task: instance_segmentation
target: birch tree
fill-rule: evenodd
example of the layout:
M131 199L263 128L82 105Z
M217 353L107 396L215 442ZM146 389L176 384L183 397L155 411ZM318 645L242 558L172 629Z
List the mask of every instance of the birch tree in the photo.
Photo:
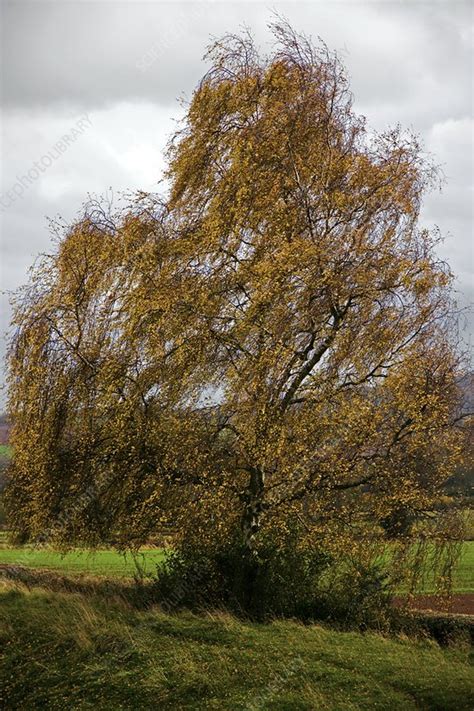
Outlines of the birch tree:
M450 268L435 255L439 234L420 225L421 199L438 180L416 137L397 128L376 135L354 111L346 72L335 54L276 23L274 52L261 58L249 36L229 36L211 46L208 57L211 67L194 92L183 124L168 146L170 192L164 199L142 194L119 215L94 204L60 239L57 251L37 265L30 287L18 296L10 354L10 409L14 425L15 460L11 470L8 496L12 526L19 535L36 538L62 515L53 535L59 540L116 541L125 547L143 542L168 521L178 528L182 539L217 545L237 531L246 557L258 560L259 542L268 530L284 539L290 523L297 520L305 537L334 548L362 538L369 525L371 540L399 535L453 537L438 512L444 485L462 456L466 420L458 384L463 365L456 337ZM85 489L92 493L79 508L73 506Z

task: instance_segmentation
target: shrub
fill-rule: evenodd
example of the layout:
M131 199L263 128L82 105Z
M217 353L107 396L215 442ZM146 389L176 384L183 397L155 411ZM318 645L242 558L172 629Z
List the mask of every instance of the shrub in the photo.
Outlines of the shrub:
M169 556L159 575L157 589L162 605L168 610L180 607L200 608L205 607L224 608L238 614L261 620L273 617L294 617L304 621L323 620L350 627L387 627L391 600L384 571L380 566L363 564L359 561L341 560L325 550L304 542L295 527L281 543L268 534L252 559L236 538L218 547L196 547L188 543Z

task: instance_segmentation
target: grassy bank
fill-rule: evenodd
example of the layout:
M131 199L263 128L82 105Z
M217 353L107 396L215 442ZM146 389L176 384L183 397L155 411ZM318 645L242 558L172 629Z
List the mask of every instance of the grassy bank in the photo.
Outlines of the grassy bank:
M4 580L0 593L0 642L4 655L1 671L0 686L3 690L2 709L95 709L115 711L119 709L145 709L300 710L351 711L373 709L407 710L420 708L459 711L474 707L474 677L465 648L441 649L435 643L389 639L373 634L343 633L316 626L307 627L288 621L264 626L240 622L229 616L167 615L158 610L137 613L119 600L105 600L77 594L57 593L38 588L29 591Z

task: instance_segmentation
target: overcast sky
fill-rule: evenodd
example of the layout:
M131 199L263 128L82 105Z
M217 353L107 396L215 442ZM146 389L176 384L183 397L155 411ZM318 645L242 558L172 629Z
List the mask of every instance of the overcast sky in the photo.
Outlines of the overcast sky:
M474 301L473 172L473 3L450 0L391 2L383 0L368 2L327 0L319 2L192 2L186 3L61 0L57 2L1 0L1 52L2 152L0 216L1 224L1 287L4 293L23 284L35 255L51 247L46 218L59 214L71 220L89 194L135 189L156 190L164 167L162 151L182 112L178 97L189 97L207 67L201 58L210 39L248 24L264 52L270 48L268 26L273 9L284 15L296 29L323 38L330 48L338 50L351 75L356 110L365 115L373 128L382 129L399 122L405 127L415 129L443 168L447 181L442 193L431 194L424 207L423 222L438 225L446 239L439 253L449 261L456 276L462 305ZM8 296L1 294L1 356L4 352L4 336L9 320Z

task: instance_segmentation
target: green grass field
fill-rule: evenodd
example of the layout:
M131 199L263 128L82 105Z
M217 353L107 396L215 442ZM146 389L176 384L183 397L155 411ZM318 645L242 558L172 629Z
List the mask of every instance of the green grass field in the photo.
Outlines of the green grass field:
M142 549L138 555L133 557L129 554L125 556L112 550L101 550L94 552L76 550L70 553L63 555L47 548L39 549L24 547L13 548L6 542L6 534L2 533L0 537L0 564L23 565L34 568L45 568L69 574L82 573L115 577L132 577L141 571L145 575L155 575L157 566L164 560L165 553L162 549L154 548ZM462 554L455 571L454 580L454 593L465 593L474 592L474 541L464 542ZM433 591L434 587L427 579L423 591L428 593Z
M0 456L8 457L8 459L11 455L11 451L12 453L11 447L8 445L0 444Z
M453 592L458 594L469 593L474 593L474 541L465 541L463 544L461 554L456 564L453 575ZM435 586L432 575L428 573L423 583L421 592L428 593L435 592Z
M463 548L461 556L456 568L454 578L454 591L458 593L474 593L474 541L467 541L463 544Z
M1 708L10 709L86 710L113 711L124 709L172 711L215 709L221 711L369 711L407 711L423 709L434 711L462 711L474 708L474 675L465 646L443 649L433 642L388 638L370 633L340 632L317 626L304 626L291 621L262 625L245 623L226 615L165 614L157 609L139 613L122 602L36 588L29 590L4 581L0 589L0 646L4 655L0 668Z
M98 576L117 577L132 577L138 574L151 575L156 574L156 568L164 559L165 553L162 549L156 548L142 549L135 557L130 554L124 555L112 550L100 550L93 552L82 550L76 550L64 555L47 548L40 549L29 547L9 547L3 535L0 539L0 564L19 565L35 568L43 568L57 571L67 574L89 574Z

